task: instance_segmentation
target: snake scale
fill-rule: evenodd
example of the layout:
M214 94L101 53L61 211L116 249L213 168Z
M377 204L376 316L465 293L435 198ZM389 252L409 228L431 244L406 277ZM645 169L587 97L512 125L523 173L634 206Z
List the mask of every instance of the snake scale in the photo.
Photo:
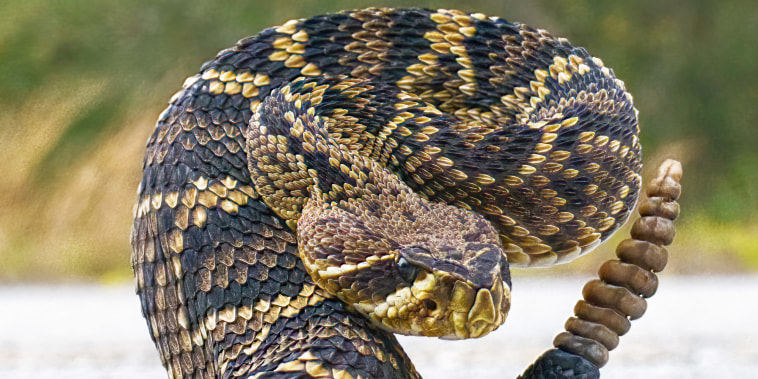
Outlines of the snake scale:
M629 217L640 192L641 147L638 138L637 112L623 83L598 59L545 31L493 17L450 10L403 10L371 8L290 21L240 41L204 65L171 100L148 141L132 233L132 262L143 312L168 377L337 378L415 378L420 377L391 332L456 339L483 336L503 323L510 306L510 267L547 266L571 260L607 239Z

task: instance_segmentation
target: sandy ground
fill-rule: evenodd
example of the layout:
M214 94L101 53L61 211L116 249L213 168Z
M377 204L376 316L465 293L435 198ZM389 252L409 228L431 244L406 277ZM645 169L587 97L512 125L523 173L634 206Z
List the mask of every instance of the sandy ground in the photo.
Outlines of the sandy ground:
M71 286L0 286L0 378L165 378L131 287ZM720 277L668 277L664 275L658 294L650 300L647 315L633 323L630 333L622 337L620 346L612 352L610 362L602 371L603 378L758 378L758 276ZM550 347L553 336L558 333L580 295L582 285L588 278L577 277L554 279L516 278L514 291L514 303L505 325L485 338L467 341L444 341L433 339L406 337L400 340L425 378L514 378L544 350Z

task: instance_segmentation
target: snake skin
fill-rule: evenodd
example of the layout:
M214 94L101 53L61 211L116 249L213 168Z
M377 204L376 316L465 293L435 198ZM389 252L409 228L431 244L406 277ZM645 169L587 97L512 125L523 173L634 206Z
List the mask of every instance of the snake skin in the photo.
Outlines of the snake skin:
M641 158L636 111L623 83L598 59L547 32L493 17L451 11L368 9L291 21L242 40L203 65L199 73L188 78L162 114L147 145L132 234L132 261L143 314L169 377L338 378L420 378L387 326L370 318L310 276L298 244L298 217L307 196L279 196L261 192L260 176L251 174L250 125L273 93L291 83L308 82L336 87L334 80L357 80L371 88L369 103L331 104L323 114L329 137L350 152L390 172L423 201L448 204L488 221L482 228L493 228L505 261L495 274L510 289L507 267L547 266L573 259L608 238L628 217L639 195Z

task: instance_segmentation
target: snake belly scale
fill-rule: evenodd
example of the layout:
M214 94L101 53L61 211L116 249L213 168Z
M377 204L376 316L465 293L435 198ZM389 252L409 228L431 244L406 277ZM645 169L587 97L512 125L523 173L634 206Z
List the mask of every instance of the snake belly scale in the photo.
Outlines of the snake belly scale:
M132 234L132 262L144 316L169 377L338 378L415 378L420 377L391 332L447 338L479 337L502 325L510 305L510 267L547 266L571 260L607 239L628 217L639 195L641 159L636 110L623 83L598 59L545 31L493 17L450 10L402 10L373 8L290 21L243 40L204 65L171 100L148 141Z

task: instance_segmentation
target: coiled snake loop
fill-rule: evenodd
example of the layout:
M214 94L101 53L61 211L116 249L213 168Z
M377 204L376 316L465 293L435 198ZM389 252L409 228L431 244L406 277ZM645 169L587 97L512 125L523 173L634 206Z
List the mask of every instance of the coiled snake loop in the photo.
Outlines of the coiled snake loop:
M419 375L390 332L464 339L485 335L503 322L510 305L510 267L547 266L570 260L595 247L625 223L639 195L641 158L636 111L623 83L598 59L545 31L493 17L448 10L402 10L373 8L291 21L243 40L205 64L172 99L148 142L132 235L132 260L143 311L160 356L171 377L340 378L415 378Z

